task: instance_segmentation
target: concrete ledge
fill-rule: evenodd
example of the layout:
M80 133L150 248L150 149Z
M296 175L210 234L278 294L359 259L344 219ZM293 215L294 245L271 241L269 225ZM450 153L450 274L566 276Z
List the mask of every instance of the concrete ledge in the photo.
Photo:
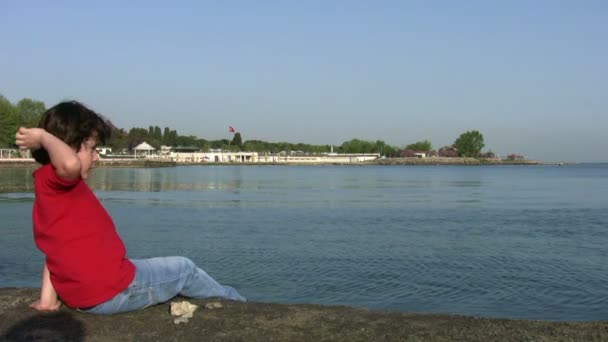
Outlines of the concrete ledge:
M35 161L34 159L28 158L13 158L9 159L0 159L0 168L11 167L16 167L16 168L32 166L36 166L38 165Z
M98 316L79 312L63 307L59 312L43 314L36 312L27 306L37 298L38 289L0 288L0 341L238 341L485 341L608 341L608 321L578 323L489 319L460 316L415 314L372 311L339 306L301 305L290 305L223 301L224 308L210 310L204 308L205 300L188 300L200 306L188 323L175 325L169 313L169 304L163 304L136 312L106 316Z
M110 167L114 168L118 167L129 168L146 168L169 167L175 167L178 163L171 161L156 160L148 159L100 159L96 164L97 167Z

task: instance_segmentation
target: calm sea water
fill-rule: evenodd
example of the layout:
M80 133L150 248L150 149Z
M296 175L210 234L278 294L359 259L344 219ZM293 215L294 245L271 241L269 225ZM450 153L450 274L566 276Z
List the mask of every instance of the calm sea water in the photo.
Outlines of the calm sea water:
M219 281L237 287L249 300L266 302L340 304L377 309L515 318L562 320L608 320L608 163L565 166L482 166L470 167L448 166L311 166L206 166L151 169L97 169L89 182L113 218L132 258L168 255L187 255ZM0 169L0 287L38 286L43 257L33 244L31 229L31 169Z

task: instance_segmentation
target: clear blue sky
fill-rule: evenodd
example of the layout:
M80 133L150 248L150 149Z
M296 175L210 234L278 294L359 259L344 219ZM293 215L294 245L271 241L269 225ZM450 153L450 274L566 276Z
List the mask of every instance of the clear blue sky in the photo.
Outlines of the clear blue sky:
M608 161L608 1L516 1L189 1L183 2L121 1L100 1L93 6L84 1L0 1L0 92L14 103L25 96L44 101L48 107L64 99L78 99L109 118L119 127L169 126L181 133L208 139L229 138L228 126L233 125L243 138L321 144L339 144L348 139L382 140L400 147L421 140L430 139L435 149L452 143L462 132L475 129L483 132L487 147L502 155L513 152L548 161Z

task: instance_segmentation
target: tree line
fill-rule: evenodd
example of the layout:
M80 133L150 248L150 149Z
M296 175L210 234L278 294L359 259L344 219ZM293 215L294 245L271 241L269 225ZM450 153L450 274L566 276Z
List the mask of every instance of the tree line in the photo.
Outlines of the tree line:
M166 127L162 128L158 126L136 127L127 130L117 127L109 120L107 120L112 132L110 140L105 143L115 151L127 151L144 141L156 148L162 145L177 147L186 147L204 150L215 149L264 153L315 154L332 152L332 146L327 144L322 145L282 142L268 142L260 140L244 140L240 132L235 132L233 139L208 140L189 135L179 135L176 130ZM408 145L403 149L387 144L383 140L371 141L352 139L334 147L333 151L337 153L376 153L389 157L414 157L418 152L447 157L494 157L491 151L485 153L481 152L484 145L483 135L477 131L467 131L459 136L451 146L446 146L434 152L431 142L427 140L421 141ZM21 100L14 104L0 94L0 148L15 148L14 137L17 130L20 126L31 127L37 126L40 119L46 108L43 102L27 98Z
M400 153L400 157L415 157L417 153L424 152L428 156L451 157L461 157L484 158L494 158L494 153L490 150L482 154L482 150L485 146L483 135L478 131L474 130L463 133L456 139L452 145L442 147L437 151L433 150L432 143L428 140L420 141L406 146Z
M28 127L37 126L40 118L46 109L43 102L25 98L14 104L7 100L4 96L0 95L0 148L12 147L16 147L14 144L15 136L17 129L22 126Z

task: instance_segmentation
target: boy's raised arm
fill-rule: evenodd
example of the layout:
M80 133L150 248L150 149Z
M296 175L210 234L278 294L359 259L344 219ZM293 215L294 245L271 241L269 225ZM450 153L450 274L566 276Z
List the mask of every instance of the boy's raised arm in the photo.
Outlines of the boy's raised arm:
M64 142L41 128L29 128L21 127L16 134L16 144L21 148L26 148L32 150L37 149L42 147L48 152L52 166L54 166L56 174L61 178L67 180L73 180L80 177L81 169L81 163L74 149L69 146Z

